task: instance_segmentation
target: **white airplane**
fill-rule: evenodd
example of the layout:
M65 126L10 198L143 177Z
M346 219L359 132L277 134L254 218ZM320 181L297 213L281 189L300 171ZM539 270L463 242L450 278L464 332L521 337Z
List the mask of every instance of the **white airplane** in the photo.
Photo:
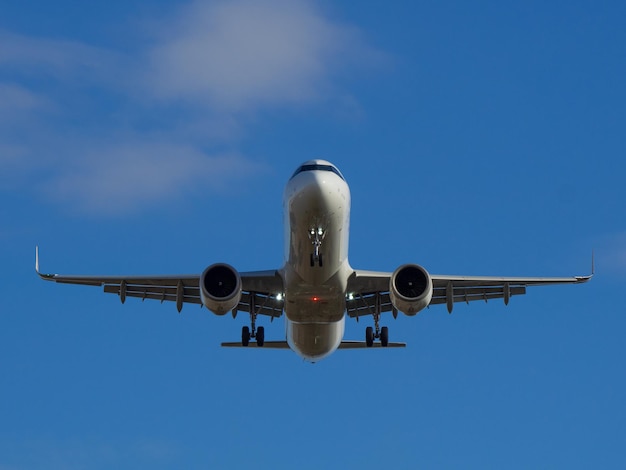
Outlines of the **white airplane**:
M404 343L389 342L388 328L379 326L381 313L391 311L395 319L399 311L411 317L432 304L446 304L448 312L452 312L454 303L502 298L507 305L512 295L526 294L526 286L587 282L593 275L593 259L591 275L558 278L540 277L484 277L429 274L426 269L416 264L403 264L392 273L358 270L351 268L348 259L350 192L344 177L334 165L324 160L312 160L300 165L288 182L284 192L284 228L285 232L284 261L282 268L255 272L239 272L230 265L219 263L211 265L200 274L164 276L79 276L40 273L38 250L36 256L36 271L42 279L62 283L104 286L104 292L117 294L123 304L127 297L175 302L179 313L186 302L206 307L216 315L224 315L231 311L234 318L239 311L249 313L250 325L242 327L241 342L221 344L226 347L248 347L251 338L255 338L257 347L285 349L289 348L306 360L314 362L326 357L338 349L381 347L405 347ZM257 315L265 315L275 319L285 312L286 341L266 341L264 328L256 325ZM366 328L365 341L343 341L346 315L353 318L372 315L374 325Z

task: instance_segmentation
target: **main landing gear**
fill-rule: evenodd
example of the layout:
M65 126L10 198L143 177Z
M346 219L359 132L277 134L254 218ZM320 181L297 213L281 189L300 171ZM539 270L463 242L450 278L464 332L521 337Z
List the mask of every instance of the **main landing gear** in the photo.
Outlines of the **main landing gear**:
M384 326L375 332L372 327L366 327L366 343L367 347L372 347L375 339L379 339L382 347L388 347L388 337L389 339L388 331L388 327Z
M367 347L372 347L375 339L379 339L382 347L388 347L389 338L388 327L384 326L382 328L379 326L380 314L380 308L378 304L376 310L376 311L373 315L375 324L374 328L370 327L366 327L366 333L365 338Z
M261 326L251 332L250 328L247 326L242 326L242 346L248 346L251 338L255 338L258 347L262 347L264 344L264 327Z
M246 326L242 326L242 333L241 337L242 341L242 346L247 347L249 344L251 338L256 339L257 347L262 347L264 344L264 327L262 326L256 327L256 316L257 318L256 308L254 300L254 293L250 293L250 327Z

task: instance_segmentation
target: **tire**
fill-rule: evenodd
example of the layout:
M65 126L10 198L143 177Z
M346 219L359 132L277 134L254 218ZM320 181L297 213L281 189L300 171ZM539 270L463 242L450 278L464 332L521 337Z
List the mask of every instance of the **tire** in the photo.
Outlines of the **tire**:
M374 339L373 328L371 327L366 327L366 343L367 347L372 347L373 345Z
M248 346L250 339L250 330L248 326L244 326L243 328L242 326L242 346L246 347L247 346Z
M381 346L383 347L387 347L388 345L388 327L385 326L381 328L380 337Z
M261 326L257 328L256 337L256 342L258 347L262 347L264 344L264 327Z

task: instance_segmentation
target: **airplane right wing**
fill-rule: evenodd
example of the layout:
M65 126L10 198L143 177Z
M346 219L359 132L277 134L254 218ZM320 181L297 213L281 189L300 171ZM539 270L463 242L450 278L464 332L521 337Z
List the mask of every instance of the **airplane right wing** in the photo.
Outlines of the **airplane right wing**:
M498 277L476 276L430 275L433 287L433 294L429 305L446 304L448 312L452 312L454 302L486 301L494 299L503 299L507 305L511 296L525 294L527 286L585 283L593 277L593 267L592 274L585 276L561 277ZM366 315L374 315L376 311L380 313L390 311L397 315L390 298L390 282L393 273L355 270L348 284L347 312L350 317L358 317Z

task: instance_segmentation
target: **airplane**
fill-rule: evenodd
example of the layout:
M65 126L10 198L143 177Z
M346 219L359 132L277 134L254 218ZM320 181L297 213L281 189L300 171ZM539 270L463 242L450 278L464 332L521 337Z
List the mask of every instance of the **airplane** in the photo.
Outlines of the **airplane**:
M290 349L307 361L315 362L327 357L338 349L383 348L406 347L405 343L389 342L389 327L380 326L381 313L391 312L395 319L399 312L412 317L430 305L445 304L450 314L455 303L481 300L502 299L507 306L511 296L525 294L527 286L586 283L594 276L593 257L591 274L586 276L560 277L497 277L442 275L431 274L421 265L408 263L400 266L393 272L366 271L352 268L348 260L349 230L351 198L347 182L337 167L328 161L316 159L308 161L299 166L288 181L283 194L284 224L284 263L281 268L264 271L242 272L225 263L212 264L200 274L157 276L78 276L40 273L38 252L36 248L36 272L43 280L55 282L103 287L105 293L117 294L123 304L128 297L175 302L179 314L186 303L204 306L219 317L231 312L234 319L239 311L249 314L250 324L242 327L241 341L221 343L223 347L248 347L252 338L261 348ZM272 320L285 314L285 341L266 341L264 326L255 326L258 315L269 316ZM365 328L365 341L344 341L345 317L358 318L371 315L374 324Z

